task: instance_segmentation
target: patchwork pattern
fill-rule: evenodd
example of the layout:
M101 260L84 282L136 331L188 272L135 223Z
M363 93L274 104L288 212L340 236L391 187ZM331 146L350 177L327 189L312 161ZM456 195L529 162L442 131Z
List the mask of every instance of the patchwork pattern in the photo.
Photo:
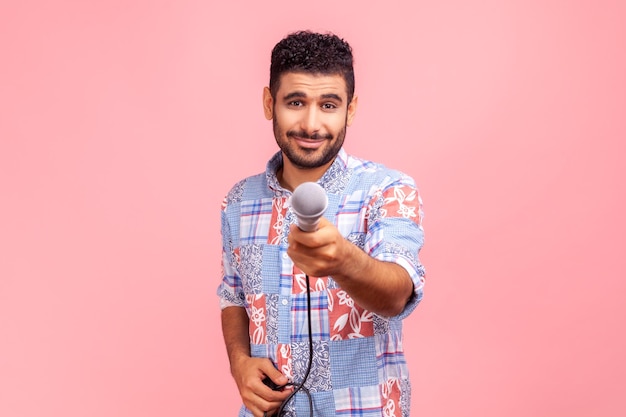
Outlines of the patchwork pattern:
M330 322L330 340L339 340L369 337L373 336L374 332L374 328L373 324L374 316L372 312L366 310L355 304L351 297L343 290L332 290L328 292L328 314Z
M400 380L392 379L381 385L381 393L383 408L383 415L387 417L400 417L403 415L401 401L401 392Z
M284 234L287 210L287 200L286 196L281 198L275 198L271 201L273 206L267 243L271 245L277 245L281 243L281 240Z
M381 417L382 400L379 387L375 385L373 386L346 388L334 391L335 397L336 415L352 417L360 416L367 417Z
M329 333L328 298L325 292L311 292L310 296L311 300L310 310L311 314L311 323L312 329L308 329L308 311L309 311L306 293L292 296L291 315L293 319L292 324L291 340L294 342L309 341L309 333L311 333L314 340L329 340Z
M256 344L263 344L267 343L267 331L266 327L267 319L267 312L265 298L265 294L248 294L246 297L248 308L249 323L251 343Z
M331 391L332 385L329 346L328 341L315 341L313 345L312 369L306 381L305 386L310 392ZM299 383L304 379L308 365L309 357L309 344L307 340L306 342L292 343L292 355L294 374L294 382Z
M402 319L412 312L422 297L425 272L418 255L423 242L421 199L411 177L376 164L349 156L342 149L334 162L319 181L329 195L329 206L324 216L333 222L346 239L377 259L396 263L406 269L414 283L415 293L400 315L392 318L379 316L359 306L331 277L309 277L311 304L307 300L306 276L287 255L289 226L295 222L295 217L289 206L290 192L280 186L274 172L282 165L282 156L278 152L269 162L265 173L250 177L236 184L227 195L222 205L222 281L217 290L221 307L238 306L246 309L249 319L250 348L252 356L269 358L280 371L296 384L302 382L311 360L311 371L304 387L312 396L315 416L397 416L408 417L410 401L410 384L402 344ZM308 415L308 400L304 392L299 392L286 408L288 415ZM251 412L242 406L239 416L251 416ZM313 355L309 350L309 334L313 340ZM308 323L308 308L311 312L311 329Z

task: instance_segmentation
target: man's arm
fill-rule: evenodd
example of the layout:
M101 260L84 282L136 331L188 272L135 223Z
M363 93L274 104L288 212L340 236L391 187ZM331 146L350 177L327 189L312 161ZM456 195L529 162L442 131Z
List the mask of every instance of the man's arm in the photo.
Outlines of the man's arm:
M413 283L406 269L395 263L381 261L373 258L358 247L344 238L336 227L326 219L322 218L316 232L303 232L294 225L290 229L288 254L297 266L304 272L312 276L320 277L329 275L362 307L380 315L389 317L394 316L402 312L413 293Z
M233 368L237 368L238 363L246 358L250 358L250 345L248 333L249 319L245 310L243 307L227 307L222 310L222 330L226 348L231 367L231 373L234 372Z
M239 391L244 405L253 412L255 416L263 416L265 411L270 414L278 409L280 405L289 394L290 390L278 391L273 391L261 381L268 375L277 385L285 385L289 380L274 367L271 361L266 358L254 358L250 356L250 345L248 332L249 320L244 307L227 307L222 310L222 331L230 364L231 372Z

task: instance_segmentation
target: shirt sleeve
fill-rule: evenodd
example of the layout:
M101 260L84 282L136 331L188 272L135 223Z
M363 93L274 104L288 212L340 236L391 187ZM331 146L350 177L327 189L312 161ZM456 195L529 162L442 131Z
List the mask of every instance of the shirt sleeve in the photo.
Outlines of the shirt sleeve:
M245 297L240 276L237 270L239 252L234 245L228 220L227 205L227 199L222 206L221 217L222 254L221 261L222 280L217 289L217 294L220 301L220 308L223 309L230 306L245 307Z
M397 317L401 319L407 317L416 307L422 299L425 279L425 270L419 259L419 254L424 242L424 231L422 225L423 213L421 196L412 179L405 175L401 175L398 179L381 188L375 195L371 201L369 209L366 243L364 249L374 258L383 261L396 263L406 269L413 283L414 292L404 309Z

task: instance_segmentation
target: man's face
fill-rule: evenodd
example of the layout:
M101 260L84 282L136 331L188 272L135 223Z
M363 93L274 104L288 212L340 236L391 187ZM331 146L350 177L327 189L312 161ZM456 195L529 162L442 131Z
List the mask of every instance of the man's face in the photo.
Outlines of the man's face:
M345 80L341 75L322 75L290 72L282 75L279 88L274 101L268 89L264 90L264 104L266 117L273 120L273 128L276 141L286 158L296 167L307 169L317 168L330 165L342 146L346 132L346 127L351 124L356 108L356 99L348 104Z

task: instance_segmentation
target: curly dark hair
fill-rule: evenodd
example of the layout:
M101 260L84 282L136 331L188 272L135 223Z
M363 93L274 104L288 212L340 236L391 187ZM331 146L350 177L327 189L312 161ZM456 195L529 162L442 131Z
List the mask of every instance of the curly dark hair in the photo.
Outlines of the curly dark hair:
M288 72L302 72L315 74L332 75L337 74L343 76L347 87L348 104L352 100L355 88L352 49L346 41L331 33L324 34L307 31L299 31L290 34L276 44L272 51L270 71L270 91L274 99L279 88L281 75Z

